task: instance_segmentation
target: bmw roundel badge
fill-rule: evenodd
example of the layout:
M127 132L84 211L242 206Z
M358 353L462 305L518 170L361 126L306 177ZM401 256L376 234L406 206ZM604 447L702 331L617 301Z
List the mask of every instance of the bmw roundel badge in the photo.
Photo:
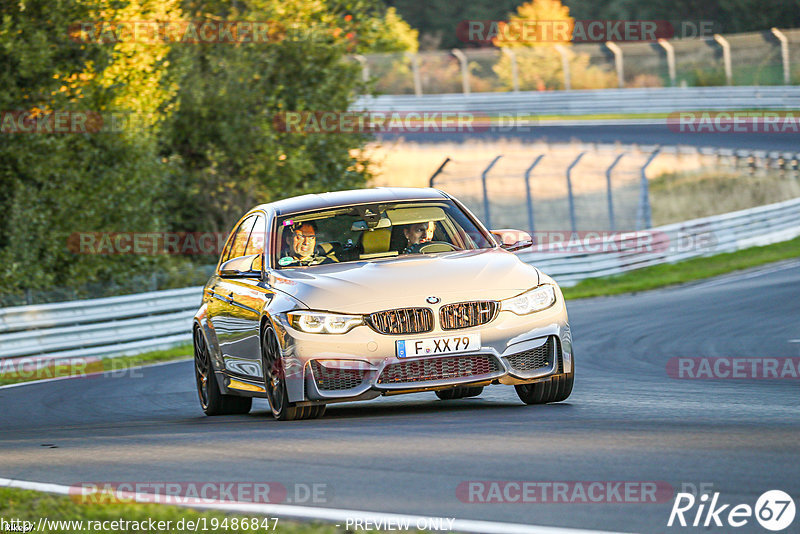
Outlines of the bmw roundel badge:
M430 304L435 304L440 302L440 298L434 296L430 296L426 298L426 302Z

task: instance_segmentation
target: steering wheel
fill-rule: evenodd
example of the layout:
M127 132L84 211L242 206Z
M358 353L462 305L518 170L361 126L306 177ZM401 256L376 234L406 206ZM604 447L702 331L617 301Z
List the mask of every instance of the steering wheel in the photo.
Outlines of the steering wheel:
M403 252L408 254L419 253L425 254L429 253L454 251L458 249L450 243L442 241L432 241L430 242L425 242L417 243L406 248L407 249Z

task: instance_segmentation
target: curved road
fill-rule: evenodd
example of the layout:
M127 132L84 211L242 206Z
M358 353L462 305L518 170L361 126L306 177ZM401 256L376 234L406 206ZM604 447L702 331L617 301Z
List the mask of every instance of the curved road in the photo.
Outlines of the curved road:
M326 484L325 498L313 504L324 507L496 520L538 525L646 532L699 529L666 529L672 498L656 504L475 504L459 501L455 490L463 481L664 481L677 491L684 484L712 484L722 503L753 503L765 490L780 489L800 497L800 380L678 380L667 377L666 362L672 356L800 356L800 306L800 263L795 261L688 285L632 295L576 301L569 306L577 357L577 379L573 396L564 404L533 407L521 405L511 387L492 386L478 399L443 402L430 393L380 399L366 403L331 406L322 420L280 423L273 420L264 401L257 401L251 415L204 418L195 397L191 362L186 361L137 370L132 376L77 379L0 389L0 477L71 485L83 481L279 481L292 490L294 484ZM736 531L764 532L752 519L748 527Z

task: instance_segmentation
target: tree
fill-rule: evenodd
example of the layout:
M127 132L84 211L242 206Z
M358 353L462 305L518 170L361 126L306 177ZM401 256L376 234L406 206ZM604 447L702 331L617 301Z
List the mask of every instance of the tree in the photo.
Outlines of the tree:
M613 73L591 65L587 54L576 54L571 49L571 37L553 31L554 21L563 21L570 29L574 21L569 15L569 8L562 5L559 0L533 0L520 6L515 14L510 17L509 24L504 30L502 26L493 42L498 47L510 47L516 55L520 89L564 89L564 75L561 55L554 46L559 45L567 49L570 72L571 84L572 89L606 88L616 86L616 78ZM511 59L506 55L493 67L498 76L509 89L513 84ZM541 38L523 39L524 35L520 29L524 23L533 29L543 24L548 33Z
M364 186L368 168L359 151L367 138L366 134L311 134L279 132L274 126L276 115L286 111L347 110L356 95L366 91L357 63L346 59L347 54L416 49L416 32L377 0L256 0L229 2L178 0L27 0L23 2L0 1L0 119L17 115L44 117L61 112L126 119L125 126L77 133L19 133L10 127L0 133L0 279L4 293L97 283L95 297L124 283L133 288L133 276L166 271L174 275L188 260L160 255L82 255L69 247L80 232L228 231L235 219L254 204L302 193ZM189 29L195 21L269 21L267 42L207 43L122 38L115 29L133 21L161 21Z
M236 8L211 2L193 4L187 14L191 19L224 18L231 20L274 21L280 29L268 43L225 44L175 48L172 55L178 87L177 110L166 128L161 151L172 167L170 212L174 229L228 231L241 214L253 205L299 194L363 187L368 176L365 163L357 151L368 138L364 133L287 133L275 130L275 117L287 111L346 111L356 96L365 91L358 64L345 59L346 54L409 49L416 46L416 34L391 10L385 11L379 3L362 0L353 2L335 1L268 0L236 3Z
M93 2L54 2L35 0L23 2L5 2L0 29L0 110L45 116L55 111L69 111L77 114L114 112L144 118L136 132L128 129L87 133L0 133L0 208L4 212L0 222L0 279L5 292L81 284L88 281L115 283L159 265L165 267L164 258L76 254L68 248L68 237L79 232L108 231L151 231L163 229L162 193L166 173L157 158L157 124L153 119L171 95L160 81L165 72L166 47L128 43L103 43L79 40L68 31L77 21L138 20L180 14L173 1L112 2L101 0Z

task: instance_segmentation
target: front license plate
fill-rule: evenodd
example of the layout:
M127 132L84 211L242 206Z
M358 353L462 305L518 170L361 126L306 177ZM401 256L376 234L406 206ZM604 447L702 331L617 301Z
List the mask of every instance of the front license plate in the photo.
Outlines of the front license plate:
M412 340L399 340L396 342L398 358L402 358L435 355L469 351L475 351L481 348L480 334L475 333L455 336L447 336L432 338Z

